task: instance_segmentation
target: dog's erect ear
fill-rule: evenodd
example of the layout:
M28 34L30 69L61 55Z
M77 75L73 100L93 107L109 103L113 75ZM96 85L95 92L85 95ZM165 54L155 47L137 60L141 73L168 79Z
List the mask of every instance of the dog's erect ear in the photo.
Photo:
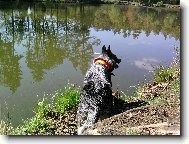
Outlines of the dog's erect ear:
M102 48L102 53L106 52L106 49L105 44Z
M107 50L110 51L110 45L109 45Z

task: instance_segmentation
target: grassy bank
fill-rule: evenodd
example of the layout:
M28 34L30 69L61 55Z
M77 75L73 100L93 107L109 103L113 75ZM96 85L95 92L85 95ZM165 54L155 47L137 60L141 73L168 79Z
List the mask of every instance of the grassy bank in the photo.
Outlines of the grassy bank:
M49 100L45 99L40 100L37 104L37 106L34 111L36 115L32 118L24 121L22 125L18 126L15 130L10 124L6 124L5 122L1 121L0 126L0 134L3 135L30 135L41 134L39 135L48 134L57 134L53 132L53 131L58 128L57 122L58 118L64 115L69 111L71 110L75 110L79 102L79 88L76 87L72 85L68 85L62 90L56 91L50 103Z
M75 117L77 106L79 102L79 94L80 90L77 86L69 85L63 89L56 92L55 93L50 102L44 99L39 101L35 110L35 116L32 118L24 121L24 123L16 128L12 128L10 124L6 124L5 122L1 121L0 126L0 134L7 135L66 135L72 135L76 134L76 129L77 125L76 124ZM173 110L173 112L179 111L180 103L180 62L177 57L177 59L171 66L167 67L160 67L154 71L154 82L150 84L147 83L137 89L132 96L126 96L122 91L120 98L123 102L124 101L129 104L136 102L141 101L147 105L165 105L171 107L169 111ZM133 134L140 134L140 130L135 129L131 129L128 133Z

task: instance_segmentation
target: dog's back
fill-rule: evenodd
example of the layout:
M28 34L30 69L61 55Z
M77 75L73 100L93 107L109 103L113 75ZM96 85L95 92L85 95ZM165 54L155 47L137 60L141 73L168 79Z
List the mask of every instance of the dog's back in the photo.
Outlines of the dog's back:
M80 102L78 107L77 116L78 125L81 126L78 130L78 134L82 134L83 131L94 123L99 119L99 117L103 119L103 118L110 117L111 115L113 103L112 91L111 86L111 72L112 70L107 69L106 64L98 63L93 63L90 69L88 70L84 79L84 83L83 88L80 95Z

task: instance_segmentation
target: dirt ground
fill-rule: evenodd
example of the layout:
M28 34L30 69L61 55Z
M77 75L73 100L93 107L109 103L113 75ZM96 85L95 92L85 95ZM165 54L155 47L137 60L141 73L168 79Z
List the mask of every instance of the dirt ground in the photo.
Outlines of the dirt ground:
M122 103L122 109L126 108L127 110L102 121L97 122L93 127L84 132L85 135L180 135L180 92L173 90L175 86L174 83L166 82L168 83L156 83L146 86L141 94L142 95L133 101ZM155 99L164 100L165 102L150 105L142 100L148 99Z
M154 106L148 105L149 106L144 106L132 109L104 120L95 124L93 128L88 129L85 133L87 135L180 135L180 115L178 111L178 108L176 108L172 109L176 111L170 111L172 112L168 111L174 107L163 105L158 105Z

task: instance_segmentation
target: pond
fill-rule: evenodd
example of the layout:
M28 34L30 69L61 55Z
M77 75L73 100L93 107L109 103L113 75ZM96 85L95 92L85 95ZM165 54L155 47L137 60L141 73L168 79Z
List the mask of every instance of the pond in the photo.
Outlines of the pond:
M115 76L112 78L113 90L123 91L127 95L132 95L133 91L140 85L145 82L152 82L153 74L153 70L160 65L166 66L171 64L176 54L175 48L180 46L180 10L167 9L163 8L153 8L129 6L107 5L72 5L58 4L28 3L14 3L9 5L0 4L0 110L0 119L6 120L7 116L15 127L19 125L22 119L30 118L34 115L33 111L38 101L44 97L51 97L56 90L64 88L69 83L74 83L82 87L83 78L93 59L100 52L103 45L110 45L112 50L122 61L119 65L119 68L114 71Z

